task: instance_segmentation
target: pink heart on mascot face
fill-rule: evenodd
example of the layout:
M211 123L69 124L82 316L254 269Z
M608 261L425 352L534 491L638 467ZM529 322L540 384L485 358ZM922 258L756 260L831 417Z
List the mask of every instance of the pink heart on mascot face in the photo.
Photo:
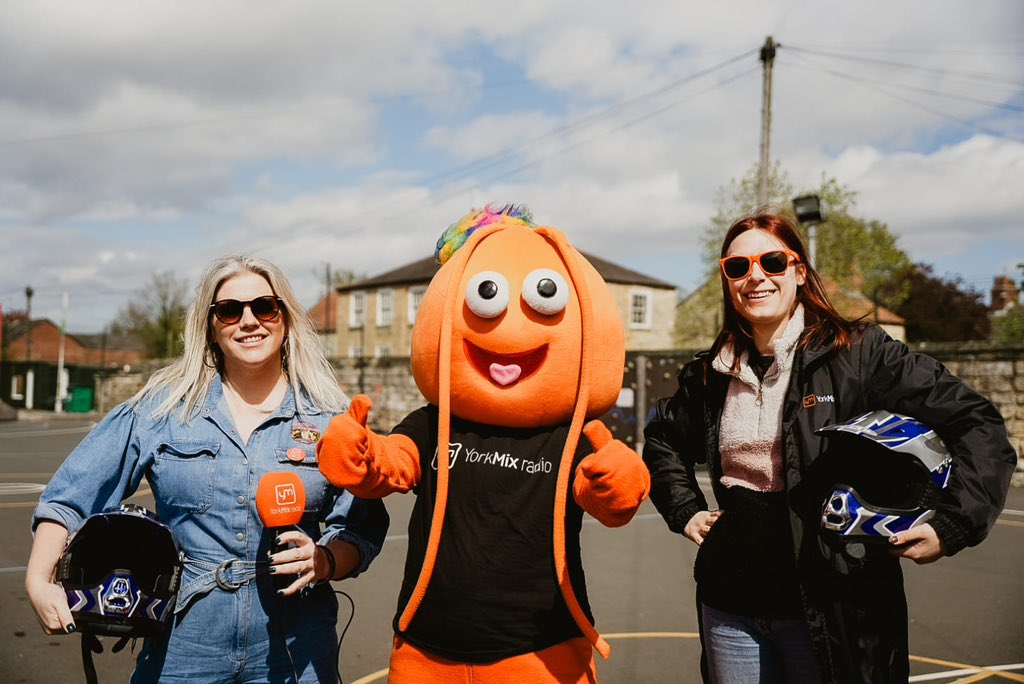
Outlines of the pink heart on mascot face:
M490 376L496 383L502 386L507 386L516 382L519 378L522 372L521 366L517 364L512 364L504 365L496 363L491 363L489 367Z

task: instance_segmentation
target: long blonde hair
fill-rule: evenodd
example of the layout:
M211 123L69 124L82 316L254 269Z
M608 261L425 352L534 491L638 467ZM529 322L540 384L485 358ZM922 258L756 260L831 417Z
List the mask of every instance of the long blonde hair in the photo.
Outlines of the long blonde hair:
M187 314L183 338L184 352L172 364L156 372L141 390L128 401L134 406L145 399L165 391L165 395L153 412L153 418L168 416L181 405L181 419L186 423L198 414L208 395L212 379L223 371L223 360L220 350L212 344L211 315L209 308L220 285L232 277L248 272L261 276L269 283L273 291L284 303L283 312L286 324L286 336L282 351L282 364L294 393L299 412L304 412L303 398L307 396L312 408L333 413L343 411L349 400L340 388L333 371L320 346L313 323L295 295L287 279L278 267L266 260L254 256L235 255L218 258L207 266L196 289L196 296Z

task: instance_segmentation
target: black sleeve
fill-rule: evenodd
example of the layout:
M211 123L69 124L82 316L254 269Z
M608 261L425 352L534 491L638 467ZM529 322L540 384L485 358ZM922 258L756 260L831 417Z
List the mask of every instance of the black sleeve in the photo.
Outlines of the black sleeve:
M906 345L892 339L879 329L871 327L866 333L862 353L863 368L867 369L865 387L870 396L867 405L881 407L916 418L934 429L950 451L954 463L950 481L935 516L930 522L951 556L966 546L974 546L985 538L1002 510L1017 460L1017 456L1009 440L1003 417L991 402L949 371L938 361L926 355L912 352Z
M658 400L656 414L644 429L643 459L651 475L651 487L650 498L672 531L681 534L686 524L695 513L707 509L707 502L696 480L695 461L704 459L703 420L702 422L703 392L692 393L692 380L703 364L701 360L687 365L680 375L680 386L674 396Z
M420 463L421 469L429 468L434 458L437 446L439 411L435 405L427 404L411 412L396 425L392 429L389 434L401 434L412 440L416 446L420 456Z

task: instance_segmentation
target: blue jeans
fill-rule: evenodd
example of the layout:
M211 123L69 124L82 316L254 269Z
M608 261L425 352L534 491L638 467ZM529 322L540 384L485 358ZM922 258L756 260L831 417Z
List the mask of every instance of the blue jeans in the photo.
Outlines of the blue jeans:
M805 621L792 619L770 619L746 617L716 610L706 605L702 605L705 654L707 659L709 675L712 682L726 684L742 684L746 683L769 684L789 682L801 684L814 684L821 681L817 662Z
M131 680L132 684L298 684L336 683L336 631L337 600L328 585L320 585L304 596L277 597L268 578L260 578L230 594L215 588L176 616L169 635L146 640Z

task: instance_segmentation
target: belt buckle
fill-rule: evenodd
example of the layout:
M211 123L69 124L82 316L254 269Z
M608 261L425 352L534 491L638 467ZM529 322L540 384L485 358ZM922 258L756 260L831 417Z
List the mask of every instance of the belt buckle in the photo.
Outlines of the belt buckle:
M243 583L234 583L227 580L222 577L222 572L227 571L236 559L227 559L218 566L215 571L215 582L218 587L226 591L235 591L241 587Z

